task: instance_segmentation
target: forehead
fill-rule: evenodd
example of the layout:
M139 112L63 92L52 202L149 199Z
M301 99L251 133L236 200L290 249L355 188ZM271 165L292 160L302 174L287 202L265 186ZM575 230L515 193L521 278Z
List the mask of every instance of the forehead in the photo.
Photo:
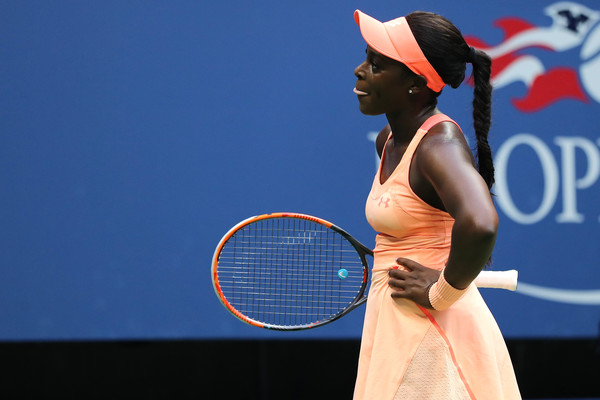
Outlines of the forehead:
M366 54L369 56L371 56L379 58L383 60L387 60L391 62L392 62L396 61L380 53L371 47L372 46L367 45L366 50Z
M404 72L411 73L413 72L401 62L390 58L378 52L370 46L367 46L366 51L367 56L375 59L381 64L392 67L396 67L402 69Z

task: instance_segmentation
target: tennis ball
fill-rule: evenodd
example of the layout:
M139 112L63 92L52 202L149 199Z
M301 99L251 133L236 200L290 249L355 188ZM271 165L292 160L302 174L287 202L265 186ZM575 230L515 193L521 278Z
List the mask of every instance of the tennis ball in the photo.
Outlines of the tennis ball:
M338 276L340 279L344 279L348 277L348 271L346 269L342 268L338 270Z

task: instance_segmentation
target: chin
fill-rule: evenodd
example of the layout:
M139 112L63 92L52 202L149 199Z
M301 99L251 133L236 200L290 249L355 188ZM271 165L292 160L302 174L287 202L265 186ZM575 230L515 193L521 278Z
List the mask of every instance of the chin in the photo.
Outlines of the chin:
M360 112L365 115L371 116L375 116L383 114L384 113L378 112L376 112L372 110L366 109L368 108L359 107Z
M370 112L369 108L365 106L361 103L359 101L359 110L362 114L367 115L373 115Z

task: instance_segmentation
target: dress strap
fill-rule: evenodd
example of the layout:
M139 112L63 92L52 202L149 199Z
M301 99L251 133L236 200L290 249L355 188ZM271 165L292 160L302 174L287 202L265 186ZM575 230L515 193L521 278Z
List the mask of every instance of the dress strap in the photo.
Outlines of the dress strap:
M451 118L444 114L440 113L441 114L436 114L432 116L425 121L420 128L421 130L428 131L430 128L439 123L448 121L454 123L460 130L460 126L453 120Z

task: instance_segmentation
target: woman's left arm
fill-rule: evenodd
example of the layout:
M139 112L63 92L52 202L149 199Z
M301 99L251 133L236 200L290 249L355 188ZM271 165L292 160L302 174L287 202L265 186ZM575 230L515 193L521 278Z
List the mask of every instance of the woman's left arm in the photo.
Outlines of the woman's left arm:
M498 217L488 187L474 166L473 159L467 145L450 129L441 124L434 127L422 141L414 158L411 168L416 168L416 175L429 183L439 198L445 209L455 220L452 231L451 246L448 261L444 271L444 278L455 289L464 289L475 279L490 258L495 243L498 224ZM406 267L408 271L390 270L390 285L394 290L392 297L410 298L421 305L431 308L428 297L429 287L438 280L439 272L420 265L412 260L398 259L398 263Z
M474 166L471 152L456 139L445 140L443 133L430 138L420 152L416 167L431 184L442 202L446 210L454 219L449 257L444 273L446 281L455 288L464 289L477 277L491 256L494 247L498 225L498 216L489 190L484 180Z

